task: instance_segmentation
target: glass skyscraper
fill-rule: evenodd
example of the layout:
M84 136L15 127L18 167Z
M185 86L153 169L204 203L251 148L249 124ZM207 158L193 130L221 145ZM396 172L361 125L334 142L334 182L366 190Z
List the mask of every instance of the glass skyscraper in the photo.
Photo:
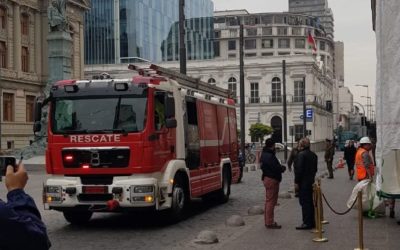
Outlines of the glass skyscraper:
M92 0L92 8L85 15L85 64L108 64L134 62L141 58L154 62L179 60L179 0ZM185 16L187 59L194 60L212 59L213 55L213 4L211 0L185 0Z

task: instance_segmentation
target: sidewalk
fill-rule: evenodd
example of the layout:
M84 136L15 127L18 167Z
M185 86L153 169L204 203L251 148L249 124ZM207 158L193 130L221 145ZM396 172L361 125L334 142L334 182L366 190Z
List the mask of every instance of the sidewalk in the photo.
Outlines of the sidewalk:
M244 249L248 250L253 249L302 249L306 250L319 249L354 249L358 247L358 229L357 210L351 210L347 215L337 215L330 211L330 210L324 202L324 216L330 223L323 226L325 232L322 236L328 238L328 242L322 243L318 243L311 241L316 235L308 231L299 231L294 228L301 223L301 213L300 206L297 199L291 199L285 200L279 199L280 206L276 207L275 214L276 221L284 227L279 230L273 230L265 228L262 215L255 219L254 222L249 229L225 241L214 249L226 249L235 250ZM372 219L364 218L364 248L371 250L392 250L399 249L400 243L399 231L400 227L396 224L396 220L388 217ZM339 212L344 212L347 208L346 203L351 193L354 186L357 182L349 180L346 167L342 169L337 169L334 173L335 179L329 179L323 178L321 186L323 192L333 208ZM400 214L398 206L396 210L396 215ZM341 153L337 152L335 156L338 158ZM323 170L323 165L318 167Z

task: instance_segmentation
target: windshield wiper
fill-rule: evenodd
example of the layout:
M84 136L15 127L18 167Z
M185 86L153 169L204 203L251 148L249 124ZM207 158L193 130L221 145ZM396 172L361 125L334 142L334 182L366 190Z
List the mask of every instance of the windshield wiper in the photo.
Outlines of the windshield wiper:
M91 134L94 133L102 134L113 133L123 133L121 134L126 135L129 133L124 129L103 129L101 130L85 130L88 131L86 132Z

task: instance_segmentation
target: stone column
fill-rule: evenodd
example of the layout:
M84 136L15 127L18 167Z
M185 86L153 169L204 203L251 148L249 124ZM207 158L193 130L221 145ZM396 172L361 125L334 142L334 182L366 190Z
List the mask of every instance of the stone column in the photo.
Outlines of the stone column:
M18 4L14 4L13 12L14 22L14 27L13 31L14 35L14 61L14 69L17 73L18 79L21 73L21 28L20 15L21 15L20 11L20 7Z
M49 78L48 85L60 80L67 79L71 79L71 74L72 70L71 65L71 61L72 39L70 33L63 31L56 31L54 32L50 32L47 39L48 43L49 72Z

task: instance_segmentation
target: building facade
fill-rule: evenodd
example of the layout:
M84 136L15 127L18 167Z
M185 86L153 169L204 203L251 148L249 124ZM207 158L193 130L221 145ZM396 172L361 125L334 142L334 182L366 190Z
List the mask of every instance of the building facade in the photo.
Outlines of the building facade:
M94 64L108 64L134 62L143 59L155 62L166 61L179 61L179 0L92 0L91 10L85 14L85 63L89 65ZM186 46L188 59L195 59L200 60L213 58L213 48L212 44L213 34L213 4L211 0L185 0L185 8Z
M307 131L315 149L319 150L323 148L325 138L332 138L334 121L332 103L335 84L333 71L334 49L333 41L325 36L311 21L315 17L288 13L271 13L251 14L246 11L234 11L215 12L214 23L215 42L214 47L215 56L214 60L197 60L188 62L187 71L189 75L200 78L204 81L231 90L236 101L239 105L239 23L246 24L244 35L245 109L246 131L253 124L259 122L272 126L275 131L273 136L276 141L283 142L283 86L282 61L286 60L286 88L288 108L287 121L287 131L294 131L288 135L288 143L294 142L303 136L303 110L304 90L307 109L313 114L307 120ZM114 78L122 78L131 77L133 73L126 70L126 65L98 65L86 67L86 78L104 72L109 72ZM309 32L314 36L317 44L317 54L313 55L311 50L307 44L307 37ZM179 64L175 62L163 62L162 66L179 70ZM250 136L246 133L247 142L251 141ZM239 106L237 107L237 114L239 119Z
M48 72L47 39L48 29L47 12L48 0L28 0L24 1L0 0L0 89L2 106L0 116L0 150L15 149L28 146L33 139L33 110L35 98L40 95L47 82ZM87 9L89 1L75 0L69 0L67 6L68 20L73 41L72 58L73 77L79 78L83 76L83 48L82 44L83 34L83 11Z
M334 39L334 20L333 13L331 9L328 5L328 0L289 0L289 12L295 13L306 14L311 15L317 17L316 22L317 26L321 25L327 37Z

